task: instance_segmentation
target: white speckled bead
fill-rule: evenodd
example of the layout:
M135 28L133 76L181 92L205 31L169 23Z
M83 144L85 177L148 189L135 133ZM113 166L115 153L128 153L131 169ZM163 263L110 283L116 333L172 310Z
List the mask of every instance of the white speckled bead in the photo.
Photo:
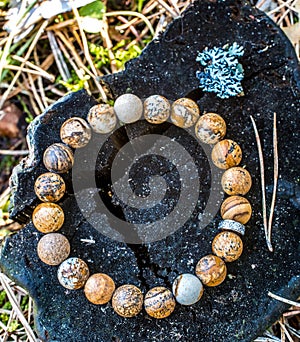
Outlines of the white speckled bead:
M105 134L110 132L115 128L117 121L117 119L113 107L107 104L100 104L93 106L89 111L87 118L87 120L94 132L102 134Z
M184 305L191 305L199 301L202 296L203 292L203 286L199 278L192 274L185 273L180 275L174 280L172 288L173 294L179 304Z
M149 97L144 101L144 116L147 121L153 124L160 124L164 122L169 118L171 106L168 100L164 97L160 95L153 95Z
M132 123L137 121L141 118L143 111L143 104L140 98L133 94L124 94L117 98L114 105L114 109L117 116L121 122L126 123Z
M66 288L72 290L82 288L85 284L89 277L89 269L86 263L81 259L76 257L72 257L67 259L61 263L58 269L57 273L58 279L61 285Z

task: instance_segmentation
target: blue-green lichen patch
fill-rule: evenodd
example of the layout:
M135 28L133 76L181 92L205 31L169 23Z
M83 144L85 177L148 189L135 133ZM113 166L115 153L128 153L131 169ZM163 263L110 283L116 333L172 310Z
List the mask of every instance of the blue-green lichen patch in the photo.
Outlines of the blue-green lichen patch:
M200 63L202 67L202 70L196 72L196 77L199 79L200 83L199 87L204 91L216 93L219 98L228 98L231 96L243 95L243 90L241 82L244 77L244 73L242 65L238 62L238 57L243 56L244 52L243 47L234 42L231 46L228 44L222 47L214 47L211 49L206 48L198 54L196 61Z

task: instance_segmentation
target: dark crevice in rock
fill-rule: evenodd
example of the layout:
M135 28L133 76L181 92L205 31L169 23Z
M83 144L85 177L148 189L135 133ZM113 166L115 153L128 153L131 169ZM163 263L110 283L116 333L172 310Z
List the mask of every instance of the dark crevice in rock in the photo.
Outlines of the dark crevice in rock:
M147 291L151 288L153 284L151 284L147 281L147 277L145 277L145 271L150 270L155 278L155 282L157 286L162 285L160 286L165 286L168 288L172 288L172 283L169 277L170 274L177 274L171 267L164 267L161 265L159 265L151 259L147 245L127 244L128 247L134 252L139 270L139 278L144 289Z
M146 245L128 244L127 246L133 251L135 256L139 271L139 278L144 289L147 291L150 289L149 285L146 280L143 273L146 268L149 269L147 268L153 269L153 265L151 262L149 255L148 250Z

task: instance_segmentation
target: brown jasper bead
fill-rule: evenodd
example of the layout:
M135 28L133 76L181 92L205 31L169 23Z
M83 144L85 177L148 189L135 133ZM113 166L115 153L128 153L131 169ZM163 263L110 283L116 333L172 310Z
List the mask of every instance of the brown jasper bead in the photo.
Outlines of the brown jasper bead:
M50 145L45 151L43 157L43 162L46 168L51 172L64 173L70 170L73 166L74 161L74 157L72 149L66 145L61 143L57 143Z
M233 167L227 170L226 170L222 176L221 182L224 192L228 194L229 195L245 195L250 189L252 184L252 180L249 172L245 169L241 167Z
M39 240L37 248L37 252L40 259L45 263L49 265L58 265L68 257L70 253L70 245L68 239L64 235L57 233L50 233L45 235Z
M181 98L173 102L171 109L171 119L172 123L179 127L183 128L187 128L193 126L197 121L199 117L200 113L200 111L198 105L192 100L188 98Z
M144 113L145 119L149 122L153 124L160 124L164 122L169 118L171 106L168 100L164 97L160 95L153 95L149 97L144 101Z
M103 273L96 273L91 276L87 281L84 288L84 292L86 297L91 303L99 305L100 304L105 304L110 301L111 298L115 289L115 284L111 277Z
M60 175L50 172L49 172L42 174L36 179L34 187L35 192L37 196L41 201L46 202L56 202L58 201L64 196L66 188L65 183L63 179Z
M242 159L242 151L240 147L237 143L232 140L228 139L224 139L226 140L222 140L215 145L212 151L211 156L213 163L219 168L223 169L227 169L231 167L239 165Z
M64 222L64 213L61 207L54 203L40 203L34 210L32 216L32 220L34 225L36 229L43 233L48 233L55 232L60 229Z
M210 255L205 256L199 260L196 266L195 271L196 275L197 275L204 285L212 287L220 285L225 279L227 274L227 268L225 262L220 258L214 255L210 254Z
M146 293L144 301L144 306L146 311L148 315L157 319L167 318L174 310L176 305L176 302L172 293L169 289L159 286L151 289Z
M83 119L79 117L72 117L64 122L61 127L60 132L60 137L63 142L73 148L81 148L87 145L89 142L91 138L91 129L87 122Z
M238 259L242 253L243 249L243 243L240 237L240 236L235 233L228 231L224 231L220 233L214 238L214 239L212 243L212 252L221 258L226 262L230 262L234 261Z
M251 217L252 213L252 210L251 205L247 199L241 196L229 196L231 197L226 198L222 204L220 209L221 215L224 220L227 219L236 221L245 224L248 222Z
M102 134L105 134L111 132L115 127L117 122L117 118L113 107L107 104L100 104L93 106L89 111L87 118L87 120L94 132Z
M208 144L215 144L219 141L222 140L226 133L226 124L223 118L219 115L215 113L208 113L201 116L195 126L195 133L198 139L202 142Z
M116 289L113 295L112 300L112 306L115 312L119 315L123 317L133 317L137 315L142 309L143 303L143 295L139 288L133 285L127 284Z
M89 269L86 263L81 259L76 257L72 257L62 262L58 269L57 276L59 281L62 286L68 289L73 290L77 289L82 288L89 277Z

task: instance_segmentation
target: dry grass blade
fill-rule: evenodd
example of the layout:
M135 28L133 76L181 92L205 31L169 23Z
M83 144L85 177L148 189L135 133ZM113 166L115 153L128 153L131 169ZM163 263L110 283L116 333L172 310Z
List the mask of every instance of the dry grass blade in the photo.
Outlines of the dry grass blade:
M37 102L40 112L42 112L46 109L45 108L39 95L37 90L33 79L30 73L28 73L28 78L31 91L33 94L36 102Z
M11 189L12 188L8 187L1 193L3 194L0 194L0 208L1 208L5 205L9 198L11 194Z
M169 12L174 19L178 17L181 14L176 13L176 11L171 8L165 1L161 0L157 0L158 3L168 12Z
M4 155L19 156L27 155L29 152L28 150L6 150L0 149L0 155Z
M287 337L289 342L294 342L293 339L286 328L284 323L281 321L283 320L279 320L278 322L280 326L282 332L282 336L285 336ZM286 339L284 337L280 340Z
M111 69L113 73L117 71L116 61L115 58L114 54L112 50L113 45L109 35L108 28L107 18L103 18L101 28L100 34L101 34L103 41L103 46L107 48L108 52L108 57L109 55Z
M293 311L289 311L283 314L283 316L289 318L287 317L292 317L298 315L300 315L300 310L291 310Z
M18 31L17 25L15 25L9 35L5 44L5 46L1 56L0 63L0 78L1 78L4 67L4 66L6 63L7 57L9 56L9 52L14 38ZM21 5L16 22L19 22L23 16L26 9L27 2L22 0ZM0 107L1 108L2 108L2 104Z
M107 102L107 96L104 90L101 85L97 80L97 75L98 77L97 71L95 67L91 58L88 46L87 39L84 32L83 28L81 24L81 19L78 11L74 4L73 0L71 1L72 9L78 24L82 42L83 44L84 51L85 57L87 61L90 66L93 73L93 78L102 98L103 102Z
M268 292L268 296L269 296L279 301L283 302L292 306L299 307L300 309L300 303L293 301L290 300L285 298L272 293L273 292Z
M25 60L25 59L19 56L16 55L10 56L17 61L22 63L24 62L26 66L27 66L38 72L37 74L43 77L48 79L52 82L56 81L55 80L55 76L51 74L50 74L40 67L35 64Z
M103 15L104 17L115 16L135 16L143 20L149 29L151 33L152 37L153 35L154 37L155 31L151 23L146 16L141 13L132 11L115 11L113 12L108 12Z
M44 31L48 24L48 20L47 20L43 22L35 36L35 37L27 51L24 61L21 65L20 68L23 68L25 64L25 60L26 62L29 58L33 50ZM9 95L14 86L21 74L21 70L22 69L18 70L10 84L10 85L3 95L0 101L0 109L2 108L4 103Z
M65 61L62 53L58 46L55 36L52 31L48 30L47 29L47 34L51 49L57 66L60 74L66 83L71 76L66 63Z
M40 75L37 79L38 87L39 92L41 96L41 98L44 108L46 108L50 105L49 104L47 100L44 88L43 81L41 76ZM34 52L34 57L35 63L38 67L40 64L40 63L37 50L35 47Z
M30 342L38 342L34 333L26 319L23 314L17 299L15 295L10 286L8 278L4 275L5 274L0 273L0 281L8 297L13 308L15 313L22 324L26 331L27 336Z
M250 114L250 119L251 119L255 134L258 150L260 166L261 182L262 199L263 219L264 229L266 241L268 248L272 253L273 249L273 248L269 239L268 228L267 218L266 203L265 181L264 168L264 162L261 143L257 127L255 122L252 116Z
M18 71L21 73L25 72L26 73L41 76L45 77L45 73L41 74L41 72L39 71L34 70L25 68L23 66L22 68L18 66L14 65L13 65L8 64L4 65L5 70L6 69ZM49 79L49 78L47 75L46 77ZM53 78L51 77L50 77L51 79Z

